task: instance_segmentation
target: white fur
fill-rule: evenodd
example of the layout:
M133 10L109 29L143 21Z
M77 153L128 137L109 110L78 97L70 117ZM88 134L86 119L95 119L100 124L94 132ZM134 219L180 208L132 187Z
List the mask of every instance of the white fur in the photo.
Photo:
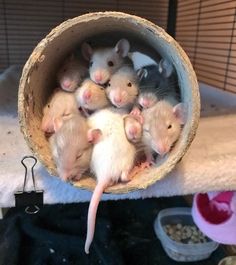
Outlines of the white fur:
M93 149L91 161L91 168L96 175L98 181L103 180L109 178L115 182L117 182L121 175L123 171L128 171L132 168L134 160L135 154L135 148L127 139L125 134L124 127L123 115L110 109L104 109L93 114L89 119L89 124L91 128L96 129L100 129L102 133L101 139L95 145Z

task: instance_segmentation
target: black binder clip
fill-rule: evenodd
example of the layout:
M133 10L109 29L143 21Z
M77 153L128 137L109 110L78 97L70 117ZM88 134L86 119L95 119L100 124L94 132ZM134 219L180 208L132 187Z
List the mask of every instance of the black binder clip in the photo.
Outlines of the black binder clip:
M21 162L25 169L25 175L24 180L23 189L24 190L15 192L15 207L24 207L26 213L29 214L35 214L39 212L41 207L43 206L43 190L36 190L34 172L34 168L37 162L37 159L33 156L24 156ZM34 163L31 168L31 175L33 183L34 189L34 190L29 191L25 191L28 172L27 166L25 165L24 160L26 159L33 159Z

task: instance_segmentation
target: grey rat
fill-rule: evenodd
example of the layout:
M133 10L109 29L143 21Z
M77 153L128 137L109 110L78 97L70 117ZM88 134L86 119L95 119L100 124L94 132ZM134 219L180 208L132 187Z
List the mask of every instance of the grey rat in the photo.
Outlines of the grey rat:
M152 158L151 153L153 151L162 156L168 153L173 145L178 139L180 135L181 131L181 125L185 124L186 120L186 105L182 103L178 103L174 105L165 100L162 100L157 102L154 106L148 109L143 110L142 114L144 119L143 128L143 135L142 140L146 147L146 152L149 160Z
M138 79L135 71L131 67L127 66L123 66L115 72L111 77L106 89L106 93L112 104L118 108L127 108L132 107L137 98L139 92L139 88Z
M163 99L174 100L178 100L178 96L177 92L178 86L178 82L176 73L175 73L173 65L166 59L161 59L157 66L157 64L148 65L143 67L136 72L139 77L139 81L140 93L138 97L137 102L142 108L149 108L153 106L156 102Z
M83 82L80 87L76 90L75 95L79 106L86 111L86 110L93 111L104 108L110 106L111 106L111 104L106 95L105 88L102 86L95 83L91 80L88 78L83 81Z
M67 120L63 120L62 118L55 118L53 122L54 129L55 133L50 137L50 144L52 152L53 157L57 168L57 171L61 179L65 181L79 180L84 172L89 169L92 151L93 137L96 133L96 131L90 130L87 123L85 118L78 113L71 116L71 118Z
M127 140L124 128L124 115L115 110L110 108L97 111L88 118L89 125L91 128L100 130L100 136L93 148L90 168L95 174L97 183L90 202L88 214L87 233L85 248L85 252L89 254L89 248L94 236L96 213L101 196L106 188L120 181L129 181L129 174L134 164L136 150L134 145Z
M93 49L88 43L84 42L81 47L82 53L84 57L89 63L89 70L90 78L96 83L101 85L107 83L111 76L115 72L123 65L130 61L127 56L130 48L129 42L125 39L121 39L116 43L115 47L99 48Z
M88 74L88 65L86 61L81 57L82 58L76 58L75 54L71 54L70 56L66 58L59 70L57 74L57 79L60 86L63 90L72 92L73 91L79 86L82 81Z
M53 93L46 105L44 106L43 111L43 116L41 124L41 128L44 132L49 133L53 133L54 131L53 120L58 117L62 117L65 120L70 118L72 114L78 113L78 107L76 99L74 93L67 92L57 88Z

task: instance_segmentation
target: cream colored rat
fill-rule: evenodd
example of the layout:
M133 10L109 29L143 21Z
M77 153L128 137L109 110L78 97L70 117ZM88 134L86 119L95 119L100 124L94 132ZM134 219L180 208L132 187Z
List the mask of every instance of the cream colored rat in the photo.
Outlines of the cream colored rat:
M84 57L89 63L89 71L90 77L95 83L103 85L108 82L113 73L117 71L122 65L126 64L127 60L130 61L127 56L130 48L129 42L125 39L121 39L116 43L115 47L97 48L93 49L88 43L84 42L81 47L82 53Z

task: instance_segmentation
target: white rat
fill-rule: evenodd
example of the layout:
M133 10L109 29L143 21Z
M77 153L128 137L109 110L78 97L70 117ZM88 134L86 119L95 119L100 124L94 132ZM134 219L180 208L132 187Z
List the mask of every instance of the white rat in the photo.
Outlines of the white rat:
M118 108L131 108L136 100L138 95L139 91L138 81L136 73L131 67L127 66L122 66L121 68L114 73L111 77L106 89L106 93L112 104Z
M71 116L71 118L65 121L61 118L54 118L53 124L55 132L50 138L50 142L52 153L57 169L59 175L62 180L66 181L75 180L79 180L84 172L89 168L91 158L92 150L92 144L94 141L96 134L96 130L90 130L88 126L85 118L78 113Z
M41 128L44 132L49 133L53 133L54 129L53 120L58 117L62 117L65 120L70 118L72 114L78 113L78 107L74 93L67 92L57 88L52 95L48 102L45 106L43 110L43 116L41 126Z
M84 42L82 45L82 53L84 57L89 63L89 71L90 77L95 83L99 84L103 84L107 83L113 73L123 65L125 64L129 57L127 57L130 47L128 40L124 39L120 39L114 47L104 48L99 48L93 49L88 43Z
M83 58L76 58L74 54L73 54L66 58L59 70L57 74L57 79L60 86L63 90L72 92L73 91L79 86L82 81L88 74L88 68L87 64Z
M152 159L151 153L153 151L162 156L168 153L173 145L178 139L180 135L181 131L181 125L185 124L186 118L186 107L183 103L179 103L173 106L169 102L165 100L161 100L152 107L143 111L142 114L144 119L143 130L143 135L142 140L146 147L147 155L147 159L150 160Z
M102 86L95 83L91 80L89 79L85 79L81 85L76 91L75 93L76 99L78 103L81 107L82 109L92 111L98 110L106 107L111 106L111 104L106 95L105 88Z
M134 164L136 151L135 146L128 141L125 134L124 125L124 115L113 109L104 109L96 112L88 118L89 124L91 128L100 130L100 136L93 148L90 168L95 174L97 180L97 184L93 193L89 207L87 223L87 234L85 246L85 252L89 254L89 248L94 236L96 214L99 202L104 190L109 186L120 181L129 181L129 174Z

